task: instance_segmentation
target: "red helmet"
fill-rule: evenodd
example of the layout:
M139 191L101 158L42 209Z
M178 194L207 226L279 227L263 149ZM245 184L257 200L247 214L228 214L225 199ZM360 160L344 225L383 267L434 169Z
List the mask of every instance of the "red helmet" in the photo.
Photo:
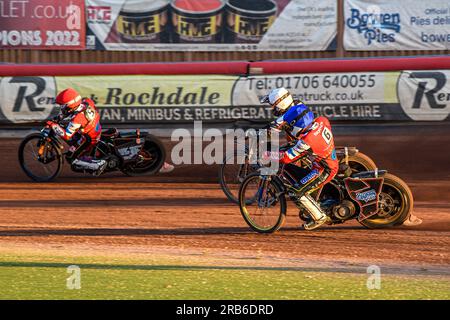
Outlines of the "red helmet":
M82 98L81 97L77 91L71 88L68 88L60 92L56 98L56 103L62 106L62 108L66 108L70 110L73 110L77 108L81 103Z

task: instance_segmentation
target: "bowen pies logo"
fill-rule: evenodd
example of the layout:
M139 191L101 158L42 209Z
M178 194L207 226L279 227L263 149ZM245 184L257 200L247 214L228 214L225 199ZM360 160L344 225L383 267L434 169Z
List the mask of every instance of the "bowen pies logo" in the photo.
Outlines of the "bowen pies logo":
M354 8L350 9L351 16L346 20L346 24L349 28L357 30L359 34L362 34L367 41L367 45L371 45L373 43L380 43L395 42L396 33L399 33L401 28L400 23L400 13L387 13L381 12L380 6L372 5L367 8L366 12Z

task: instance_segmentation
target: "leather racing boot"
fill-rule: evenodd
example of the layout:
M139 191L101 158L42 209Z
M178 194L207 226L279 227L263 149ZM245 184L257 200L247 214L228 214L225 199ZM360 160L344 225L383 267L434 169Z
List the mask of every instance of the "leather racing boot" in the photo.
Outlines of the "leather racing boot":
M303 226L305 230L313 230L321 226L329 221L328 217L321 209L317 202L309 195L305 194L299 199L301 204L310 215L312 219L311 221L305 223Z
M88 161L81 160L77 159L75 159L72 163L72 165L74 165L82 169L86 170L90 170L97 176L101 174L105 169L108 163L104 160L98 160L92 159Z

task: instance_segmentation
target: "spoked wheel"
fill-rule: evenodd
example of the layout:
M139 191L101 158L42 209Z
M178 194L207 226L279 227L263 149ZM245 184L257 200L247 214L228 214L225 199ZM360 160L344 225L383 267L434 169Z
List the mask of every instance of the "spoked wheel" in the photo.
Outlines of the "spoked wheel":
M280 187L272 180L267 176L262 176L258 173L252 173L246 177L241 185L239 193L239 203L241 214L248 225L255 231L261 233L271 233L277 231L283 225L286 214L286 200Z
M239 189L241 184L247 175L256 171L260 167L256 164L249 164L248 158L244 154L240 155L234 154L225 157L223 162L219 169L219 182L222 189L225 194L230 201L237 204L239 200L238 199Z
M391 174L386 174L384 177L384 181L382 190L379 196L379 209L377 214L365 220L361 221L363 225L369 228L386 228L402 224L408 218L412 211L413 207L413 197L408 185L399 178Z
M19 162L21 167L28 177L37 182L49 182L58 176L62 168L62 164L63 162L61 154L55 145L40 134L33 134L26 137L19 146Z
M135 163L124 168L122 171L126 174L130 176L137 176L145 174L153 174L159 171L163 165L165 160L165 150L163 146L159 140L149 134L146 138L145 143L139 155L139 160Z

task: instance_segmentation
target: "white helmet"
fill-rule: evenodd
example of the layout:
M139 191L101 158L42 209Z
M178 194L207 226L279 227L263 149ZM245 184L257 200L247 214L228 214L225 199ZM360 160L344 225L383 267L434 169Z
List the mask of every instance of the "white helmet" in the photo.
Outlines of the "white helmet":
M270 103L273 108L273 111L274 115L278 116L284 114L293 104L294 103L293 98L289 91L285 88L284 87L280 88L274 89L260 102L264 103Z

